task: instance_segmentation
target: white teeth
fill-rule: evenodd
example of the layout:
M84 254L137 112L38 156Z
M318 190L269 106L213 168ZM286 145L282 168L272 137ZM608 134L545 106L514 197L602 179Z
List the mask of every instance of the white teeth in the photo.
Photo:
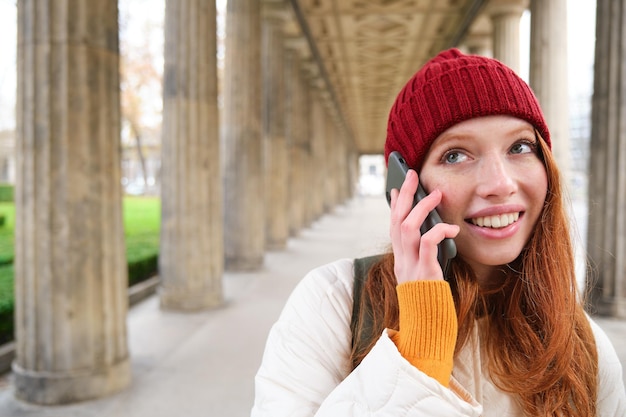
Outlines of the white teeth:
M480 227L503 228L515 222L519 219L519 211L514 213L508 213L500 215L489 216L479 217L471 219L472 223Z

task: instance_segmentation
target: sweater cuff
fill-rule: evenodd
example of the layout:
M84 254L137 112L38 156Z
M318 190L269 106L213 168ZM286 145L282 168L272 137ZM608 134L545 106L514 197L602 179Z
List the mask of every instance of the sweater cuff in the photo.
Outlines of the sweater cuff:
M449 284L441 279L436 281L412 281L403 283L397 286L397 290L399 305L399 331L391 337L402 356L423 372L436 379L443 385L448 387L453 366L453 360L458 330L458 326L455 308Z

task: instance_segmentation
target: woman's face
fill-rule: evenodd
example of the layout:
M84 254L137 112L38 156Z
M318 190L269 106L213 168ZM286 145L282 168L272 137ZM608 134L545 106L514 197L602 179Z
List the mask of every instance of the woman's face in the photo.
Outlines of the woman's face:
M423 163L419 178L427 192L438 188L443 194L442 200L437 209L444 222L460 225L460 232L455 239L458 253L474 270L480 281L486 279L496 266L506 264L516 259L526 245L541 214L547 191L547 176L545 168L537 153L538 146L533 126L527 122L511 116L498 115L471 119L455 125L441 134L432 145Z

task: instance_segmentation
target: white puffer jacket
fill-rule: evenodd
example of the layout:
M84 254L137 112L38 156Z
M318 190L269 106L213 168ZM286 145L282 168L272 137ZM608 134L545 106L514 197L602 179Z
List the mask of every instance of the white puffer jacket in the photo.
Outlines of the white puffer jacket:
M494 417L523 416L511 396L498 390L491 381L481 363L479 339L476 332L455 360L450 389L444 387L435 380L418 370L402 357L386 333L382 334L375 347L351 374L350 363L353 261L346 259L313 270L299 284L293 292L269 335L262 363L256 377L256 395L251 417L310 417L387 416L391 417L426 416L475 416ZM598 415L602 417L626 417L626 394L621 375L622 369L615 351L607 337L595 323L591 322L598 346L600 381L598 400Z

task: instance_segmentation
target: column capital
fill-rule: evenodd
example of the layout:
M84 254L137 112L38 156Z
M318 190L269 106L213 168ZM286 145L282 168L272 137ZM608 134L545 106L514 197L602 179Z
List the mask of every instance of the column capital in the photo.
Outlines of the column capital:
M286 36L285 39L285 46L288 51L292 51L296 53L300 59L304 60L311 59L311 53L307 41L304 37L300 36Z
M311 58L303 60L301 64L304 76L309 81L312 86L320 86L323 84L323 80L321 78L320 70L318 64Z
M261 8L262 18L275 21L280 24L288 21L293 18L293 17L284 0L261 0Z
M488 3L485 9L485 13L491 17L495 17L505 15L521 15L529 6L529 0L493 0Z
M463 43L468 49L469 53L487 56L492 49L492 37L491 33L471 33L464 39Z

